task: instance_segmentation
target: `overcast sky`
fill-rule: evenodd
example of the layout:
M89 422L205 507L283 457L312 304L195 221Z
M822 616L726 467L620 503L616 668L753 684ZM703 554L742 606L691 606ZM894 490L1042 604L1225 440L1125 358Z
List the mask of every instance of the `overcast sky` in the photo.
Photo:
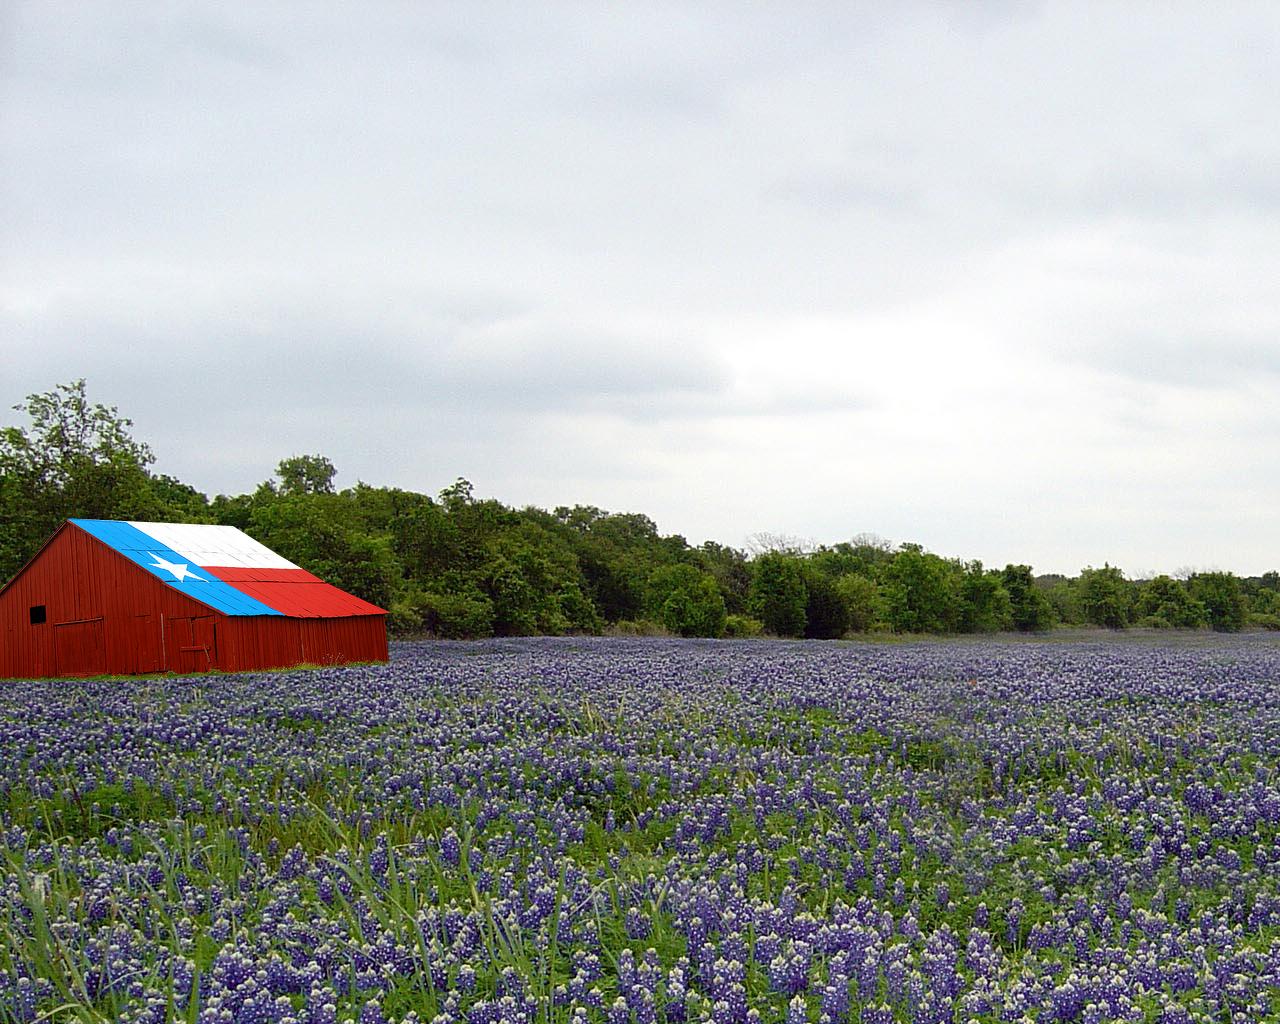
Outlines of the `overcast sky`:
M0 407L82 376L94 399L118 406L158 455L157 468L211 493L251 490L288 454L320 452L335 461L341 486L361 480L434 493L458 476L511 505L591 504L652 515L662 530L741 546L757 530L835 542L867 531L949 555L1068 572L1107 560L1133 574L1193 567L1258 573L1280 562L1280 5L1235 3L482 4L8 2L0 9Z

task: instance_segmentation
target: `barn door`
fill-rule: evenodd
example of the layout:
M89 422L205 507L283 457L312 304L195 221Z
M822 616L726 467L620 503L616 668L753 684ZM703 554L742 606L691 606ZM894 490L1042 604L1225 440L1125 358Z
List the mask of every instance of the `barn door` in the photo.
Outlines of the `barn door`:
M216 620L213 616L175 618L166 620L166 643L169 670L181 674L209 671L217 666L217 641Z
M107 671L104 629L102 618L54 624L53 632L56 669L58 676L82 676L105 675Z

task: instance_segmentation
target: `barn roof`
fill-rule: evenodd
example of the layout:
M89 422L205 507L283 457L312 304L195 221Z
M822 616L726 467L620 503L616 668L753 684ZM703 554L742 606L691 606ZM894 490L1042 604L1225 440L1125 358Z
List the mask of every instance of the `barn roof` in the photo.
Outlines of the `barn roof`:
M234 616L278 616L322 618L385 614L383 609L328 584L232 526L73 519L69 522L141 567L164 584L221 613Z

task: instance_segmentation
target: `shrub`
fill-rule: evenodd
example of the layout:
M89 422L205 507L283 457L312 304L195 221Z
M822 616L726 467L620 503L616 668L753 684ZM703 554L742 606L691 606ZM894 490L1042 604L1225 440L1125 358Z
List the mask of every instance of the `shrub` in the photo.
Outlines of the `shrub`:
M839 577L835 584L848 614L848 628L854 632L865 632L888 629L885 619L884 603L875 582L866 576L850 573Z
M765 629L778 636L799 636L803 634L806 622L807 591L800 559L775 552L771 552L762 555L754 561L749 603L750 612L763 623Z
M725 622L724 637L737 638L758 637L764 633L764 625L760 620L744 615L728 615Z
M819 572L811 571L806 574L807 599L805 613L806 618L804 634L807 638L830 639L842 637L849 627L850 615L841 593L834 582Z
M647 589L647 602L649 613L673 633L682 636L720 637L723 633L726 615L724 600L714 579L691 565L681 563L658 568L650 576Z
M410 636L420 632L423 628L422 612L413 600L401 600L393 601L388 611L387 627L390 634L397 636Z
M1216 632L1238 632L1246 622L1247 605L1237 577L1228 572L1211 572L1193 575L1188 582L1188 588L1203 607L1209 624Z
M492 636L494 629L494 604L482 594L450 594L428 593L423 598L421 609L423 626L431 633L448 639L466 639Z

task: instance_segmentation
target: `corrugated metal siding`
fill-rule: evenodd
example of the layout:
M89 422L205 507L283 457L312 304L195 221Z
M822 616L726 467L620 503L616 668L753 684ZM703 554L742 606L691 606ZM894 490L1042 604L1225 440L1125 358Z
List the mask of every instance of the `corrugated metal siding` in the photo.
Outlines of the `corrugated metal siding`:
M166 546L129 522L78 519L70 522L144 569L163 584L192 598L211 608L229 615L274 615L283 613L264 604L207 572L193 556ZM196 527L196 529L218 529L214 527Z
M0 633L5 639L0 655L0 675L40 677L68 674L126 674L164 670L161 642L161 620L211 614L205 606L160 583L135 564L76 527L64 526L36 558L0 595ZM101 622L102 657L91 664L84 653L84 630L65 630L67 624ZM46 622L35 626L30 623L30 607L40 605L46 608ZM64 674L59 661L72 665Z
M133 561L77 527L64 526L0 595L0 677L41 677L94 674L132 674L163 671L246 670L283 667L305 663L339 664L351 661L387 661L385 617L382 613L334 618L297 618L281 615L225 616L167 585ZM30 608L43 604L47 620L38 626L30 623ZM328 587L321 583L306 583L301 588Z
M383 614L383 610L362 599L324 582L303 569L277 569L210 566L205 570L246 594L286 615L303 618L361 616Z
M220 622L218 639L221 667L227 670L287 667L300 664L318 664L333 665L354 662L384 661L388 660L388 644L384 616L379 615L344 618L307 619L233 618Z
M203 524L183 524L131 521L129 525L163 545L181 553L196 564L203 566L235 566L280 569L295 569L299 567L235 527Z
M319 580L234 527L199 524L174 524L77 519L70 521L142 567L164 583L227 615L281 615L309 617L338 617L384 614L384 610Z

